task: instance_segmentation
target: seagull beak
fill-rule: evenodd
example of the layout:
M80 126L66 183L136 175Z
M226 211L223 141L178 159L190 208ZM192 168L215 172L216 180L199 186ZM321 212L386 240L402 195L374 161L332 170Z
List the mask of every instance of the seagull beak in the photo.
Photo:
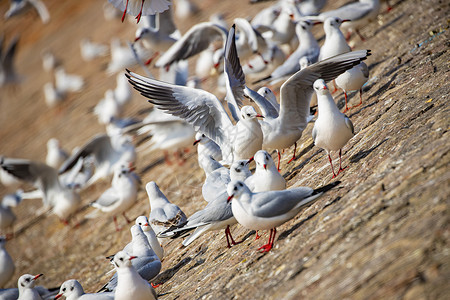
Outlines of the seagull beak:
M348 19L344 19L343 21L342 19L342 23L346 22L350 22L352 20Z
M247 162L247 164L250 164L254 159L254 157L251 157Z
M129 260L131 260L137 258L137 256L130 256Z
M327 86L325 84L323 87L324 90L327 90Z
M139 36L135 38L134 42L135 42L139 41L141 37Z
M40 277L44 275L44 273L43 275L42 273L37 275L32 279L35 280Z
M214 66L215 69L217 70L220 64L219 63L215 63Z
M315 25L321 24L324 22L319 21L317 21L312 24Z
M150 226L149 223L146 223L142 226Z
M259 114L257 114L256 117L264 118L265 117Z
M265 164L263 164L264 169L267 170L267 165Z
M232 195L227 198L227 202L230 202L234 196L235 195Z
M194 146L200 142L200 140L195 140L193 144L193 146Z
M58 298L62 297L63 294L57 294L54 299L60 299Z

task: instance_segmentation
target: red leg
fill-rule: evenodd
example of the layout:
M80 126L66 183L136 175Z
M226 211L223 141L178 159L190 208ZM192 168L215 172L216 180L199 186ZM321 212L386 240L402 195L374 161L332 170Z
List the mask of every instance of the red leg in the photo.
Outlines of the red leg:
M366 40L359 31L357 28L355 31L356 33L360 38L363 42L366 41Z
M346 92L344 89L345 104L345 108L344 112L348 111L349 109L347 102L348 104L348 97Z
M341 162L341 150L340 148L339 155L339 169L338 174L345 170L348 166L347 166L343 168L342 169Z
M276 152L277 150L278 158L278 163L277 170L280 171L281 170L280 167L281 155L279 150L277 148Z
M160 286L162 284L156 284L156 285L152 283L151 282L151 286L154 288L156 288Z
M352 108L360 106L362 103L362 87L360 90L360 94L359 92L360 96L360 103L354 106L348 107L351 108Z
M151 64L151 63L159 54L159 53L157 50L147 61L146 63L145 61L145 65L147 65Z
M351 37L351 32L349 31L347 31L346 36L345 38L348 43Z
M121 19L122 23L124 21L127 10L129 0L126 0L126 4L125 9L123 13L123 15Z
M146 0L142 0L140 11L138 15L136 16L137 22L138 24L142 15L143 6L145 1Z
M167 150L162 151L164 152L164 158L167 165L172 165L172 163L169 159L169 154Z
M236 242L233 238L231 234L230 228L229 224L225 230L225 234L227 239L228 247L229 248L231 247L229 241L229 237L231 241L231 245L236 245L242 243L242 241L238 242Z
M332 92L333 95L336 91L338 91L335 81L336 80L333 80L334 90Z
M331 178L335 178L337 176L334 172L334 169L332 164L332 160L330 154L328 154L330 164L332 169L333 177Z
M121 230L121 229L118 225L116 216L113 217L113 218L115 225L116 230L117 232Z
M260 235L258 234L258 230L256 230L256 234L255 239L256 240L260 238Z
M295 157L297 144L295 141L294 148L294 150L293 157L287 162L290 163L297 157Z
M128 219L126 215L125 216L125 212L122 213L122 214L128 224L132 223L133 221Z
M262 250L261 253L267 252L271 250L273 247L274 242L276 234L276 228L274 228L270 230L269 240L268 243L260 247L258 250Z

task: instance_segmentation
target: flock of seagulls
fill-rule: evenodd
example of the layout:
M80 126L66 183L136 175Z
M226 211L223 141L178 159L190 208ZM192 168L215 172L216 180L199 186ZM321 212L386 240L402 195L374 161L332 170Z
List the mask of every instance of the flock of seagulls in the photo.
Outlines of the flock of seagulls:
M121 230L117 220L117 215L123 215L127 223L134 223L130 229L132 241L109 259L116 273L97 293L87 294L78 280L69 279L55 290L34 286L41 275L24 274L18 280L18 289L0 289L2 299L84 299L154 299L158 297L152 282L161 271L166 239L184 238L182 245L187 247L205 232L224 230L228 248L240 243L231 236L231 225L239 224L249 230L270 230L269 241L257 250L270 252L276 239L277 227L290 220L340 182L336 181L318 188L304 187L287 188L287 182L280 173L281 151L294 146L294 155L289 163L295 159L297 144L309 122L314 122L312 136L315 145L326 151L334 179L343 171L342 150L355 133L353 122L337 107L329 87L331 82L344 91L346 112L348 91L359 91L362 104L362 88L369 78L369 70L365 62L371 50L354 50L347 44L353 32L362 37L359 30L376 18L380 9L379 0L360 0L330 11L322 11L327 1L304 1L280 0L259 12L251 19L235 18L231 27L221 16L211 16L210 20L196 24L182 35L172 20L172 3L176 6L175 17L185 19L197 14L200 9L188 0L109 0L105 5L105 19L124 20L127 14L136 18L136 33L124 47L121 40L113 39L110 47L85 38L79 42L82 60L93 62L104 55L111 58L106 71L116 82L116 88L105 91L104 98L91 110L106 129L70 152L63 150L59 141L53 138L48 141L46 163L22 158L0 156L0 183L17 192L4 196L0 206L0 230L6 237L0 237L0 288L4 288L13 276L15 269L13 260L4 247L7 239L13 238L14 210L24 199L41 198L43 205L41 212L50 212L68 225L82 208L81 192L101 180L111 181L110 186L91 204L85 219L112 217L117 231ZM130 220L125 214L137 201L142 182L135 169L138 164L138 152L164 150L167 163L169 150L178 153L193 144L197 146L198 164L205 174L202 195L206 202L203 208L189 216L167 198L155 180L145 184L150 206L149 215ZM44 85L44 94L48 107L58 106L71 93L81 93L86 87L84 78L66 72L61 60L47 50L42 55L44 71L53 73L53 81ZM4 54L0 51L0 86L20 83L13 64L18 38L14 38ZM19 14L28 6L35 7L44 24L50 21L50 15L44 4L37 0L14 0L4 18L9 18ZM140 120L127 117L124 112L133 97L132 88L141 94L137 98L151 109L147 117ZM311 29L318 24L323 24L325 39L322 46ZM217 90L211 92L200 88L204 81L217 80ZM335 171L330 153L339 151L339 170ZM189 74L188 62L197 57L196 74ZM149 141L136 148L136 136L145 136ZM137 65L143 67L146 74L142 75L128 69ZM24 181L36 188L27 192L22 191ZM317 100L317 117L310 113ZM278 162L274 161L270 151L277 151ZM159 80L151 73L155 68L159 70ZM249 88L247 77L254 81Z

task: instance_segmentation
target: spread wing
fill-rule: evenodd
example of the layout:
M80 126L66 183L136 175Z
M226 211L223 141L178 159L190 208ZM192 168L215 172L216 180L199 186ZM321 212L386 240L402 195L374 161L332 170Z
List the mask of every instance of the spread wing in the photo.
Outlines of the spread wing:
M299 71L290 77L281 87L280 94L281 94L280 107L281 126L298 127L302 130L306 127L308 121L310 102L311 96L313 92L313 84L315 80L322 79L327 82L334 79L342 73L351 68L357 65L364 60L370 55L370 50L359 50L338 55L311 65Z

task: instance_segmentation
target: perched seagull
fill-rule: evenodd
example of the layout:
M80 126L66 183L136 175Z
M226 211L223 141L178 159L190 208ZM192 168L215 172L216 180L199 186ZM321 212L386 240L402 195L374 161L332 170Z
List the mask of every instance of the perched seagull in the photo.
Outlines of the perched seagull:
M245 86L245 78L241 68L240 63L233 46L235 40L231 39L233 28L230 31L229 43L227 43L225 61L225 71L233 84L235 89L235 94L239 95L242 91L258 104L265 119L260 121L263 134L263 149L285 149L295 144L294 155L289 162L295 159L296 145L297 140L301 137L302 133L310 119L310 102L313 91L312 86L315 80L322 78L328 81L334 79L340 74L358 64L370 54L370 50L362 50L348 53L338 56L333 57L327 60L313 64L297 72L293 75L281 86L280 93L280 107L279 114L273 104L263 97ZM227 99L237 111L240 103L230 98Z
M114 90L114 98L121 108L122 107L129 103L132 98L132 91L127 79L125 75L126 74L122 72L117 74L116 81L116 87Z
M256 164L256 169L254 174L246 179L244 180L245 184L249 187L252 192L258 192L276 190L282 190L286 189L286 181L280 174L272 158L268 152L264 150L259 150L254 156L254 160Z
M183 211L176 205L171 203L161 191L158 186L153 180L146 185L146 190L149 198L150 206L150 213L148 219L157 236L160 233L173 226L176 227L180 226L186 223L187 218Z
M7 282L11 279L14 273L15 269L15 267L14 262L9 254L5 248L6 241L6 237L0 236L0 288L3 288Z
M65 91L61 91L56 88L52 82L48 82L43 86L45 101L47 106L50 108L54 107L66 99L66 93Z
M319 79L314 82L314 89L317 95L318 103L318 117L315 122L312 134L315 145L326 150L332 170L333 176L332 178L336 177L340 172L344 170L341 165L341 149L354 135L354 128L352 123L348 117L339 111L323 79ZM336 151L339 150L339 170L336 175L334 171L330 154L330 151Z
M80 42L80 46L81 56L83 60L87 62L92 60L98 57L107 55L109 50L108 46L92 42L89 38L83 38Z
M126 13L127 14L137 17L136 18L138 24L142 16L152 15L163 12L168 9L172 3L168 0L107 0L111 3L118 9L123 12L122 19L123 23Z
M290 55L283 64L276 68L268 77L258 80L256 83L270 80L271 84L278 82L286 77L291 75L300 70L299 59L305 56L312 62L316 62L319 56L320 48L314 36L311 32L311 28L313 27L313 22L306 20L297 22L295 27L295 31L300 43L298 47L295 52Z
M23 274L18 280L18 282L19 296L17 300L40 300L42 299L38 292L34 287L35 287L35 280L42 276L43 276L43 274L33 275L27 274Z
M109 135L105 134L99 134L94 137L87 143L81 147L65 161L58 171L61 174L67 172L75 166L80 158L85 158L89 156L92 156L94 160L95 170L94 174L87 183L88 186L100 179L105 178L114 172L114 170L117 166L133 164L133 165L136 159L136 151L130 136L126 135L113 134Z
M113 90L109 89L105 91L104 98L102 98L94 108L94 113L98 118L98 122L101 124L108 124L114 119L118 119L122 114L122 108L116 99L115 95Z
M327 18L332 17L338 17L343 20L349 19L350 21L342 25L342 29L347 32L347 36L349 39L351 32L356 32L360 38L364 41L364 37L359 33L359 29L363 28L365 26L369 23L375 20L379 12L380 8L380 0L360 0L351 2L337 9L323 12L316 16L306 16L307 19L320 21L324 22Z
M61 147L59 142L56 138L52 138L48 140L47 145L47 149L46 164L56 169L69 157L68 153Z
M162 237L169 237L174 238L196 229L191 235L182 242L183 246L187 246L204 233L208 231L224 229L228 248L237 244L232 237L230 230L230 226L237 223L232 213L230 204L227 200L227 193L226 191L228 183L232 180L244 180L252 174L249 170L249 161L243 160L232 163L230 170L224 167L218 168L208 176L202 188L202 193L204 198L208 203L204 208L198 211L188 218L187 223L180 227L176 228L170 228L157 236Z
M58 294L53 299L58 299L63 296L64 296L66 300L114 300L114 293L94 293L96 294L89 293L85 293L83 287L76 279L71 279L64 282L61 286Z
M199 164L205 172L206 174L207 172L204 167L203 162L203 161L208 160L209 157L212 157L217 162L222 160L222 155L220 147L213 141L207 137L202 133L198 132L195 136L195 140L193 144L194 146L197 145L197 149L198 159Z
M344 112L351 108L356 107L362 104L362 88L364 84L368 81L369 77L369 70L367 66L363 61L360 64L345 72L337 77L335 81L337 86L343 90L345 98L345 108ZM354 106L350 107L347 106L347 91L359 90L360 99L360 103Z
M161 260L162 260L164 256L164 250L160 244L153 229L150 225L147 217L145 216L138 216L140 217L136 218L135 225L140 226L144 234L147 238L148 242L152 249L158 257L160 261ZM132 255L133 253L133 246L132 242L131 242L124 247L123 252L124 250L127 254Z
M77 75L71 74L66 73L64 67L60 66L56 68L55 73L55 85L57 90L64 94L64 93L71 92L80 92L84 86L85 85L85 81L84 80L81 76Z
M288 2L284 2L279 8L279 12L275 11L276 18L270 24L266 25L260 24L256 24L256 21L252 21L252 25L256 28L255 29L262 33L262 36L278 45L290 44L292 40L295 36L295 23L293 19L294 15L297 10L293 4ZM271 20L270 16L267 20Z
M141 76L130 71L128 75L131 84L136 89L152 103L157 107L173 115L181 117L194 126L194 129L201 132L218 144L222 151L222 156L225 162L230 164L234 161L242 159L247 159L253 156L256 151L261 149L262 145L262 133L261 128L256 118L261 117L252 106L244 106L241 110L240 121L234 126L218 99L207 91L169 84Z
M156 293L152 286L145 280L141 277L132 264L132 260L138 258L135 256L130 256L124 252L120 251L114 256L113 263L117 271L118 279L117 286L115 290L114 300L126 300L130 299L137 300L150 300L157 299Z
M121 166L115 169L114 176L112 180L111 187L104 192L95 202L91 203L91 206L98 209L85 217L92 218L98 216L98 211L108 214L113 216L114 222L116 227L116 231L120 231L117 222L116 215L122 214L129 224L130 222L124 213L137 201L138 182L135 180L134 169L126 166Z
M343 20L337 17L329 17L323 22L323 26L325 34L325 39L324 43L320 49L319 62L330 57L351 51L350 47L347 43L344 36L340 30L340 25L351 20L345 19Z
M9 229L13 236L13 227L16 217L14 213L11 209L11 207L16 207L20 203L22 199L22 195L23 191L19 190L13 194L9 194L5 195L0 203L0 232L4 232L4 231ZM0 288L2 285L0 282Z
M15 84L20 82L21 80L20 76L16 72L14 66L14 61L16 54L17 45L19 40L18 36L14 37L8 46L4 54L3 51L4 38L2 35L0 38L0 87L9 84Z
M139 225L133 225L130 230L132 235L132 255L137 257L131 264L143 280L150 281L156 277L159 273L161 269L161 263L159 259L153 250L148 242L147 238ZM116 293L120 285L120 272L116 272L114 275L106 285L102 287L101 291L115 291Z
M263 252L268 252L273 246L276 234L276 227L286 222L294 217L305 207L310 205L326 190L336 185L339 182L315 190L308 187L300 187L279 191L271 191L256 193L251 192L244 182L240 181L233 181L229 183L227 191L229 196L227 201L232 201L232 212L238 222L243 226L249 229L258 230L266 230L270 229L270 234L268 243L259 248Z
M50 16L48 11L43 1L37 0L11 0L10 3L10 7L6 13L5 14L5 19L8 19L13 16L18 15L24 12L30 7L32 6L36 10L44 24L48 23L50 19Z
M60 183L56 169L53 168L43 163L23 159L3 158L0 163L0 167L18 179L31 183L39 190L43 198L44 209L50 208L52 212L58 216L62 222L67 223L71 215L75 213L80 205L80 196L74 191L65 187Z

